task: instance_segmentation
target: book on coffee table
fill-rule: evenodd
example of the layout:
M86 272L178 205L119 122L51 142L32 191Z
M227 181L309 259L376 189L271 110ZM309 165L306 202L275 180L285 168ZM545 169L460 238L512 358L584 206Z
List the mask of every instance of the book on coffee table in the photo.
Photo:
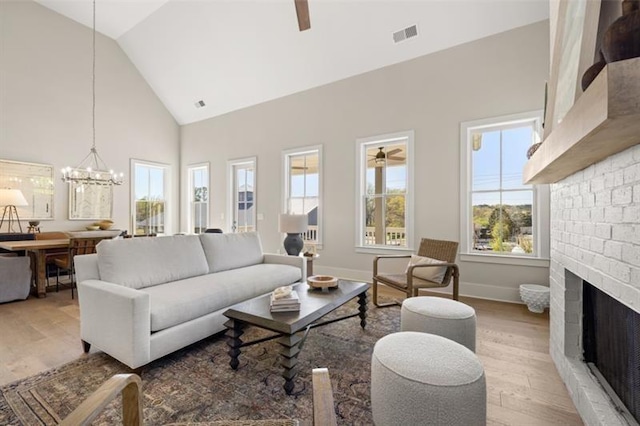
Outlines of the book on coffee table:
M270 300L270 307L272 312L279 312L300 311L300 301L296 291L291 291L290 295L276 299L272 293Z

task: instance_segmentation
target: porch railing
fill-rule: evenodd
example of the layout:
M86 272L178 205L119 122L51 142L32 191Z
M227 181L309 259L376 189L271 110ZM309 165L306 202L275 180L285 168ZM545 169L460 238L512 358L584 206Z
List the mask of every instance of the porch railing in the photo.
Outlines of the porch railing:
M405 228L393 227L387 227L385 234L385 240L384 245L401 246L406 246L406 235ZM376 243L375 227L366 227L365 232L365 245L375 245Z

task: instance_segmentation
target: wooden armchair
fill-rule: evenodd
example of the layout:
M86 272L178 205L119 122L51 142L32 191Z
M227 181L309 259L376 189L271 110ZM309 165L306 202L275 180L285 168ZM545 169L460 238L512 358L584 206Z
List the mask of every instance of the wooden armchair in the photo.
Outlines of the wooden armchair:
M134 374L116 374L101 386L72 412L60 425L65 426L89 425L112 400L122 393L123 424L129 426L141 426L143 422L142 397L141 389L142 385L140 377ZM332 426L337 425L332 389L328 371L325 367L312 370L313 402L313 426ZM247 422L239 419L238 421L229 421L228 424L238 423L239 426ZM191 422L187 424L204 426L209 423L197 423ZM277 419L270 424L276 425L280 424ZM289 424L291 421L283 421L283 424ZM173 426L181 423L172 423Z
M67 271L71 281L72 300L74 298L75 278L75 273L73 260L76 255L92 254L96 252L96 247L99 242L105 239L110 239L113 237L110 236L106 237L87 237L71 238L69 244L69 248L65 256L58 256L54 258L54 262L57 268L56 285L56 290L60 283L60 271Z
M453 299L458 301L459 285L459 270L455 261L458 248L458 242L422 238L417 255L434 259L445 262L436 264L420 264L410 265L404 273L389 274L379 273L378 263L384 259L411 258L411 255L382 255L374 257L373 266L373 302L378 307L384 307L399 304L396 302L382 304L378 303L378 285L383 284L394 289L405 292L407 298L418 295L418 290L422 288L428 288L447 287L453 278ZM427 267L447 267L446 271L441 281L433 281L417 277L414 272Z

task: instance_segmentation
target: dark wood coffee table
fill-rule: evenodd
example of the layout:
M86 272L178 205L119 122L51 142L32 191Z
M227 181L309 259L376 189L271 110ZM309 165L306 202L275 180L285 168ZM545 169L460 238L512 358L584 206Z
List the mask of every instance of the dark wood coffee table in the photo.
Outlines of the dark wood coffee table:
M230 319L226 322L230 361L230 365L235 371L238 367L241 348L274 339L278 339L278 343L282 346L280 353L281 357L281 364L284 370L282 375L285 380L284 388L287 394L292 394L294 387L294 380L297 373L296 367L299 354L310 329L356 316L360 316L360 326L364 329L366 325L367 295L369 284L344 280L339 280L339 287L326 292L311 289L306 283L299 283L293 286L300 298L301 306L300 312L270 312L270 294L263 295L231 307L223 314ZM357 313L323 321L318 321L324 316L356 297L358 297L359 308ZM241 338L244 325L252 325L273 331L278 334L248 342L243 342ZM302 335L296 335L303 330Z

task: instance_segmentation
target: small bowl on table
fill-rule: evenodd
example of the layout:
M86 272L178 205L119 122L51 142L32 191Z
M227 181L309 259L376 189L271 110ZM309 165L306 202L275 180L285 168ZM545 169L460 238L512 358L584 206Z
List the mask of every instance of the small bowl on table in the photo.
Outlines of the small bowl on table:
M333 288L338 287L338 279L335 277L327 275L315 275L307 278L307 282L310 287L314 289L320 289L324 292L328 292L329 288Z
M105 220L101 221L94 224L100 227L98 228L102 230L107 230L111 228L113 225L113 221L109 220Z
M91 231L96 231L100 229L101 228L97 225L88 225L87 227L86 225L86 230Z

